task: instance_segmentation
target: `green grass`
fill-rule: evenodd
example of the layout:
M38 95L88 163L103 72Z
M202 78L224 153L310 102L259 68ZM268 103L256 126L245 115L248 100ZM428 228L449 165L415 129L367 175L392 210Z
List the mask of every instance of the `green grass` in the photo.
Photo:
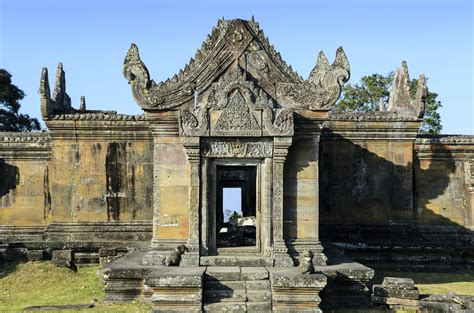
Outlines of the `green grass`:
M383 277L401 277L412 278L419 289L421 294L445 294L449 292L453 292L460 295L474 295L474 271L467 271L464 273L435 273L427 272L429 273L413 272L392 272L376 271L376 274L372 282L376 284L382 283Z
M91 300L96 299L100 302L104 297L104 287L95 274L99 266L80 267L76 273L64 268L59 268L49 262L28 262L15 265L9 265L5 270L5 274L0 276L0 312L18 312L29 306L48 305L83 304L89 304ZM105 304L99 303L92 309L85 309L81 311L93 312L148 312L152 306L138 302L133 303L115 304ZM69 312L79 312L82 310L72 310Z

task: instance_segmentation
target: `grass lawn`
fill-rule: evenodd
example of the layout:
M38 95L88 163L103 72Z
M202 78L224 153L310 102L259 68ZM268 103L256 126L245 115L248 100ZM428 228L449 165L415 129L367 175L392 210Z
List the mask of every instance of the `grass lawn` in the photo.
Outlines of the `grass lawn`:
M412 278L419 289L421 294L445 294L449 292L453 292L460 295L474 295L474 271L467 271L464 273L432 273L410 272L392 272L376 271L372 283L376 284L380 284L384 277L399 277Z
M29 306L48 305L88 304L94 299L101 301L104 297L103 285L96 276L97 266L80 267L77 272L73 272L68 269L63 268L59 268L49 262L28 262L15 265L9 265L5 270L5 274L0 275L0 312L18 312ZM135 302L137 303L111 304L96 304L95 308L82 310L86 312L150 312L151 305ZM70 310L70 312L80 312L80 310Z

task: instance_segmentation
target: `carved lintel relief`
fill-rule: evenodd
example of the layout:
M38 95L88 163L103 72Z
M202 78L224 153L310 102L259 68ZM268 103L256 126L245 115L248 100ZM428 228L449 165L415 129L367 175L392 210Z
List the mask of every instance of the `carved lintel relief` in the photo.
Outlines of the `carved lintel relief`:
M203 141L202 156L210 158L268 158L273 156L273 144L272 140L264 138L260 140L236 139L231 140L215 139L211 139Z

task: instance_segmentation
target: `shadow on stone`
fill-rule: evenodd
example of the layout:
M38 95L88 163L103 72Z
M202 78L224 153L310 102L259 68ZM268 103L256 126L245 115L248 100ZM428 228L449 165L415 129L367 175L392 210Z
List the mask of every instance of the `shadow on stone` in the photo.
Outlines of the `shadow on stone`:
M389 269L447 271L456 266L471 267L474 262L473 234L470 229L451 220L447 209L444 216L431 211L430 201L452 191L447 189L458 177L453 176L456 171L456 164L451 151L441 142L417 148L424 151L418 153L405 147L398 147L401 151L397 153L391 152L401 164L405 160L415 160L403 166L398 165L327 129L322 134L320 157L320 236L323 240L334 243L345 250L345 254L358 261L378 269ZM468 215L468 205L463 208L451 207L451 212ZM463 188L461 184L458 189L460 199L469 199L469 194L463 194ZM413 157L402 155L409 152L413 153ZM380 149L398 149L394 146Z
M19 183L20 179L20 175L18 167L7 163L2 159L0 159L0 172L2 176L0 180L0 197L7 195L9 191L15 189Z

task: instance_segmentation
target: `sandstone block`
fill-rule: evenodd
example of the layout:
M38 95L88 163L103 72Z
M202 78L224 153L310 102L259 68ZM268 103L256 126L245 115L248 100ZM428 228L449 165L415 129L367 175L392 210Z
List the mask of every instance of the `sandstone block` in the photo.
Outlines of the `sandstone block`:
M99 257L104 257L115 256L117 255L117 251L116 248L104 248L104 247L99 249Z
M236 281L240 280L241 274L240 268L238 267L208 267L206 271L206 278L207 280L228 281Z
M27 250L26 254L28 262L29 261L40 261L44 259L44 254L43 250Z
M52 262L59 266L64 266L68 267L73 260L73 251L71 250L53 250L52 253Z
M265 268L261 267L242 267L241 270L241 279L245 281L261 280L268 279L269 275L268 276L268 272Z

